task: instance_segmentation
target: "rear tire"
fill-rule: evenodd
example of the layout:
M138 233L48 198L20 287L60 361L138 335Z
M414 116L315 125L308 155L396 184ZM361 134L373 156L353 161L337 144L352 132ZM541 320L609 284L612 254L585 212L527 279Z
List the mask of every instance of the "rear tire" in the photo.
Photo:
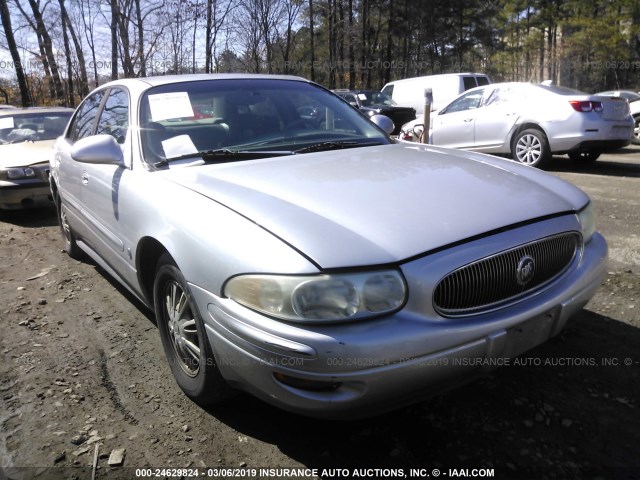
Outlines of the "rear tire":
M632 139L632 143L636 145L640 145L640 114L639 114L634 117L633 116L634 122L634 131Z
M233 396L233 392L220 373L205 331L204 325L190 291L186 280L170 255L165 252L158 261L154 285L154 300L156 320L165 353L171 369L177 383L187 396L200 405L205 406L221 402Z
M530 128L519 132L512 141L512 158L520 163L533 167L539 168L543 168L548 165L552 157L548 141L544 133L538 129Z
M596 161L600 156L602 152L594 151L582 151L580 152L572 152L568 154L569 158L574 161L582 163L591 163Z

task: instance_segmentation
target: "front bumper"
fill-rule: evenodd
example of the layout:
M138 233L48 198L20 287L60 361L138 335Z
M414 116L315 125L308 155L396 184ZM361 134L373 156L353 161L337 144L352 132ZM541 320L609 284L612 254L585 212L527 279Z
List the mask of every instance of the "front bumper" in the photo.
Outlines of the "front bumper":
M0 209L18 209L44 207L48 207L54 205L49 183L49 162L44 162L38 164L26 165L34 171L35 177L14 179L10 180L6 179L0 179Z
M346 418L363 417L400 407L441 392L450 386L465 382L542 343L560 332L569 318L587 303L603 280L606 270L607 245L601 234L595 234L569 272L543 291L509 307L486 314L463 319L449 319L423 314L429 308L420 297L409 301L403 310L393 315L373 320L328 326L296 325L272 320L193 285L192 292L204 319L206 330L222 375L232 385L286 410L317 417ZM335 385L333 389L317 391L293 387L276 380L275 373L299 379ZM415 277L419 277L426 264L438 264L438 259L426 258L402 266L411 288L416 288ZM473 253L474 245L465 250Z
M49 184L36 179L34 180L0 181L0 209L17 209L43 207L53 206L53 201Z

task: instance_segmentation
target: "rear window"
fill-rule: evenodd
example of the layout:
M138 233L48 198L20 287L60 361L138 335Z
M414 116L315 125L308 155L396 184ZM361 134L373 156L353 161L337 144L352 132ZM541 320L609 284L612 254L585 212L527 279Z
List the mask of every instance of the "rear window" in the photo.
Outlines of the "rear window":
M484 86L489 84L489 78L484 76L483 76L476 77L476 78L478 86Z

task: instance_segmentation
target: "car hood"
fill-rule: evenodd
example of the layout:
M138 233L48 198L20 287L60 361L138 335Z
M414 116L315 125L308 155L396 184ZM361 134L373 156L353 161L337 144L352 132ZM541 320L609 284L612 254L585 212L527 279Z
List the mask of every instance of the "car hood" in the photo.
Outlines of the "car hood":
M423 145L397 144L273 158L264 160L173 169L163 173L169 179L225 205L271 232L305 255L322 269L395 263L446 245L500 228L537 218L580 209L589 199L581 190L549 174L496 157Z
M0 145L0 167L8 168L33 165L40 163L48 162L52 154L52 150L55 140L45 140L33 142L29 141L13 144Z

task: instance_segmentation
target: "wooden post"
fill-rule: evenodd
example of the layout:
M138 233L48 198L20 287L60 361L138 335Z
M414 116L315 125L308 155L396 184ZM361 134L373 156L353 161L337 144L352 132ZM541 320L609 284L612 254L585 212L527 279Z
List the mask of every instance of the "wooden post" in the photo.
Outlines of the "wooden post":
M433 102L432 88L425 88L424 93L424 97L423 130L420 141L423 143L429 143L429 138L431 106Z

